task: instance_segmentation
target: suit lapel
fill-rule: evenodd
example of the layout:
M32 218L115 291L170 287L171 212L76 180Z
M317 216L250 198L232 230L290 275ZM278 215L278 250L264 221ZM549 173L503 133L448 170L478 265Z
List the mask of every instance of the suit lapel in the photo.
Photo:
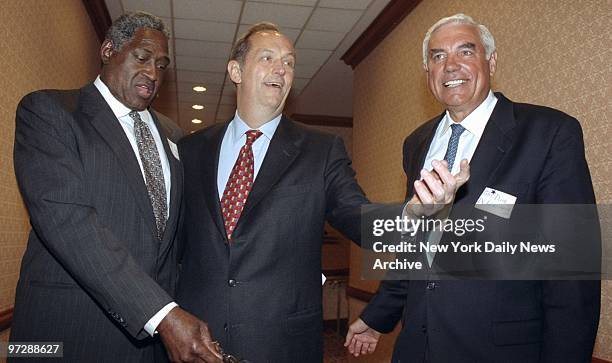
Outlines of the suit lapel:
M415 138L416 142L414 143L414 147L410 149L409 155L404 155L408 160L406 173L408 180L406 199L412 197L414 190L414 181L420 178L420 172L423 167L429 149L434 137L436 130L444 115L444 113L428 123L422 131L422 136Z
M201 180L203 184L203 191L204 199L216 226L219 232L222 236L226 236L226 234L219 197L219 193L217 183L217 177L220 154L221 144L229 123L227 122L223 125L218 125L211 133L207 140L202 144L203 150L199 154L202 171Z
M485 187L489 185L494 181L499 169L502 160L511 148L513 143L512 132L516 124L513 115L513 107L511 102L500 93L496 93L498 100L496 105L492 113L470 163L470 169L471 173L470 180L458 191L456 199L457 203L474 205Z
M238 235L241 227L245 222L249 214L279 180L300 153L300 145L304 137L299 131L293 121L283 116L279 125L269 145L266 155L240 218L237 224L235 234Z
M147 190L138 161L123 129L107 103L94 85L90 84L82 89L82 111L86 115L93 126L115 155L128 180L130 187L133 191L133 195L139 208L144 216L145 221L153 231L155 227L153 211L149 198Z
M181 201L183 178L183 171L179 160L174 157L168 141L169 139L165 128L160 123L155 113L152 109L149 109L151 115L158 131L170 166L171 189L169 195L170 205L168 218L162 242L165 246L169 246L174 236L177 225ZM164 251L163 245L160 251Z

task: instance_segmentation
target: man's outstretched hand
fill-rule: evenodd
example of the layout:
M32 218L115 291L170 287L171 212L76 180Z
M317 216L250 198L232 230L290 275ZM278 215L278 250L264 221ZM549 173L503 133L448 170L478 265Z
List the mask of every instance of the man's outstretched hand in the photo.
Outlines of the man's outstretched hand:
M406 214L411 217L416 218L423 216L432 216L453 202L458 189L468 181L470 176L470 169L467 159L462 159L460 165L460 172L453 176L448 169L448 165L446 161L440 161L436 160L432 161L433 171L424 170L426 169L421 170L421 179L414 182L414 195L406 206Z

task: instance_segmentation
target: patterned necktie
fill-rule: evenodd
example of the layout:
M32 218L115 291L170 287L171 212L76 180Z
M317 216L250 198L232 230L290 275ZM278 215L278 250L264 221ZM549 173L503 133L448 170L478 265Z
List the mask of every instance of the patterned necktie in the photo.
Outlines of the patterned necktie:
M458 123L454 123L450 125L452 132L447 148L446 154L445 154L444 158L448 163L448 169L451 170L454 164L455 159L458 147L459 139L461 135L466 129Z
M227 182L221 201L222 212L226 231L229 241L242 212L248 196L251 190L254 180L254 160L252 148L252 144L262 135L262 132L255 130L246 131L246 143L241 149L238 157Z
M149 197L153 209L157 230L157 238L161 240L165 229L167 214L167 201L164 177L159 154L152 134L148 126L141 118L137 111L132 111L128 114L134 121L134 133L143 169Z

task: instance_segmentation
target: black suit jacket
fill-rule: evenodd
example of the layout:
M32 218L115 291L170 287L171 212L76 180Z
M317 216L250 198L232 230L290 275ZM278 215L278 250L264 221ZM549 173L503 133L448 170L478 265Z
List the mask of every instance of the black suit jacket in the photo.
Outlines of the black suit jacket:
M24 97L17 109L14 161L17 178L32 226L17 288L11 341L64 341L64 358L68 361L102 361L125 362L151 361L153 357L153 339L138 341L150 336L142 329L146 322L165 305L171 302L177 279L177 247L175 239L182 196L182 167L169 148L167 138L179 135L180 131L171 121L151 111L164 145L171 171L170 212L162 241L156 240L153 212L139 164L124 131L95 85L91 84L79 90L61 91L56 90L38 91Z
M382 332L390 332L401 318L403 326L395 345L393 362L501 362L590 362L598 325L600 302L600 282L595 281L383 281L377 294L360 316L371 327ZM545 107L511 102L500 93L496 93L498 100L471 161L471 178L457 193L455 205L474 205L486 186L517 196L516 204L595 203L590 176L584 153L581 128L577 120L559 111ZM404 142L404 167L408 180L408 197L413 195L413 183L417 179L442 114L418 128Z
M321 250L324 221L328 221L354 241L359 241L359 206L367 201L356 181L341 138L305 127L283 117L271 141L262 165L232 237L232 244L228 245L221 212L217 183L220 144L229 123L216 125L183 139L178 147L185 167L185 216L182 234L185 245L178 294L179 305L209 323L213 335L225 350L252 362L322 362L322 321Z

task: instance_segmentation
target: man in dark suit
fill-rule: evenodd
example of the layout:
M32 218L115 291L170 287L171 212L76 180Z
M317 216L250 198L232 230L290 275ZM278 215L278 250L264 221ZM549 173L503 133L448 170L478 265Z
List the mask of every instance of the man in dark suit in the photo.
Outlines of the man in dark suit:
M445 106L446 112L425 123L406 138L403 151L405 172L408 178L407 196L413 196L421 168L430 168L431 161L455 148L456 160L464 158L470 160L471 178L457 193L453 206L473 206L488 187L506 194L507 204L594 204L595 200L585 156L580 125L575 119L557 110L535 105L514 103L501 94L490 92L490 78L495 73L497 56L493 37L486 27L476 23L468 16L459 14L442 19L430 28L423 43L423 61L429 88L438 101ZM396 342L392 362L590 362L598 325L600 301L600 281L383 281L377 294L350 328L345 344L354 355L372 353L376 347L380 334L390 332L401 319L403 325Z
M158 91L169 62L166 28L160 19L145 13L131 13L119 17L110 28L100 50L102 65L100 76L92 83L78 90L48 90L34 92L24 97L17 109L14 161L18 183L30 216L32 226L17 288L14 314L10 340L14 342L63 342L63 360L74 362L153 362L159 339L153 337L158 331L172 359L176 361L200 358L211 362L219 359L204 323L177 307L173 300L177 277L177 250L176 235L181 206L183 174L175 143L183 133L168 119L148 108Z
M209 323L213 334L225 351L252 362L322 362L321 246L325 219L355 242L360 240L360 208L367 200L357 183L341 138L293 122L281 114L294 77L295 53L293 45L272 23L255 24L234 46L227 70L237 89L237 112L231 121L213 126L182 139L179 148L185 171L185 217L181 235L185 245L177 299L181 306ZM428 191L420 196L432 202L428 205L411 204L411 209L427 213L435 203L435 208L454 195L457 186L465 182L469 174L465 164L461 182L442 167L439 171L444 182L429 173L423 183L443 192L432 196Z

